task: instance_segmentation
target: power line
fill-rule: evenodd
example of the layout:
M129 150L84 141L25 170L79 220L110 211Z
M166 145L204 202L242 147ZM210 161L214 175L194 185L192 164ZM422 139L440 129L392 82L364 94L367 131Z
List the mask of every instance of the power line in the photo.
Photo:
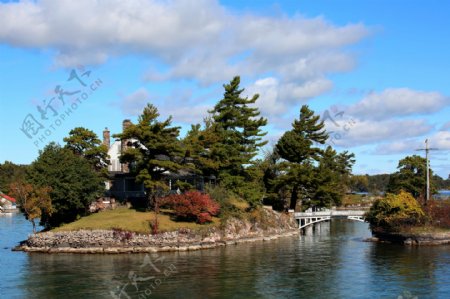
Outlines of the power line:
M429 148L428 143L428 139L425 140L426 147L421 149L416 149L416 151L425 151L426 155L426 178L427 184L426 195L426 199L427 203L429 201L430 193L430 186L429 167L429 151L434 150L439 150L436 148Z

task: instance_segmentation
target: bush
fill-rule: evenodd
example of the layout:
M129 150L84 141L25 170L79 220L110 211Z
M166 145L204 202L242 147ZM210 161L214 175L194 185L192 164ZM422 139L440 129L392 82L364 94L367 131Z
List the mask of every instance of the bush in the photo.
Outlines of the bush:
M415 226L424 223L425 219L426 219L425 214L420 205L411 194L404 191L401 191L398 195L392 194L387 194L386 197L376 200L369 211L366 216L370 224L371 228L374 232L398 232L405 228Z
M450 200L430 200L425 208L425 212L429 217L430 223L432 226L444 228L450 228Z
M176 217L181 220L190 221L195 221L201 224L212 221L212 216L218 215L220 211L220 207L218 203L211 199L209 195L201 193L197 191L190 191L183 194L177 195L170 195L161 199L161 206L165 206L170 208L174 210Z

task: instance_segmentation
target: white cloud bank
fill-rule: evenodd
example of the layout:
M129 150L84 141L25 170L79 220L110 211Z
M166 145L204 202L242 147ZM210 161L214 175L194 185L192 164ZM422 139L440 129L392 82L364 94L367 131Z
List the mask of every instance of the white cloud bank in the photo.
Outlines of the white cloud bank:
M362 24L334 25L322 17L306 18L299 14L292 16L264 16L247 13L237 13L213 0L181 0L177 1L151 0L76 0L42 0L0 4L0 43L27 48L50 49L56 52L55 64L67 67L82 64L100 64L113 57L132 54L141 54L156 62L146 74L146 80L189 79L204 85L228 82L234 75L240 75L253 82L249 84L251 91L261 93L261 108L267 115L282 114L290 104L301 102L330 90L333 86L327 76L333 73L351 71L356 65L355 59L347 49L367 36L370 30Z
M353 106L349 107L348 112L350 114L361 119L381 120L396 117L415 115L422 115L436 112L450 104L450 98L437 92L427 92L414 90L407 88L391 88L385 90L380 93L371 93Z

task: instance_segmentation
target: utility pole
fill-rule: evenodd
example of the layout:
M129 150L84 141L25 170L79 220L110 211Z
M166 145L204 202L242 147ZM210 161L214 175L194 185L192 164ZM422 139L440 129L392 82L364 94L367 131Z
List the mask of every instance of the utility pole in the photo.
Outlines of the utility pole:
M436 148L429 148L428 143L428 139L426 139L425 142L426 147L423 149L417 149L417 151L425 151L426 155L426 195L426 202L428 202L430 197L430 186L429 167L429 151L432 150L439 150Z

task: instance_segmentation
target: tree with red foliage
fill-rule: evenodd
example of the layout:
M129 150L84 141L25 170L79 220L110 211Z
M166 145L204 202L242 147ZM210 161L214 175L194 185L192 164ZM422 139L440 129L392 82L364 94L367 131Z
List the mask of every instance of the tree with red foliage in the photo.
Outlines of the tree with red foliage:
M201 224L212 221L212 217L218 215L220 211L220 207L218 203L211 199L208 194L203 194L198 191L190 191L183 194L178 195L170 195L161 199L160 201L160 205L173 209L175 214L178 219L182 220L191 221L195 221Z

